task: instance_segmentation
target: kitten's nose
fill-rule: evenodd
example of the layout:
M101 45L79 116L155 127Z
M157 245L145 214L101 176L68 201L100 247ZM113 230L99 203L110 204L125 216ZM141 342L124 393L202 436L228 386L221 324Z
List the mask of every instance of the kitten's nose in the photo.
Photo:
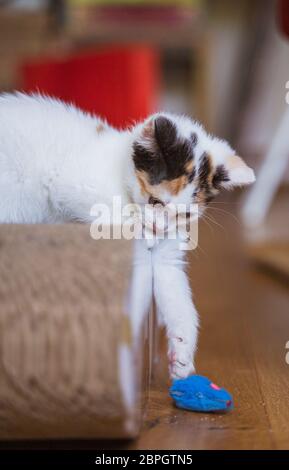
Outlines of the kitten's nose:
M149 204L153 205L153 206L158 204L164 206L163 202L156 198L152 196L150 196L149 199Z

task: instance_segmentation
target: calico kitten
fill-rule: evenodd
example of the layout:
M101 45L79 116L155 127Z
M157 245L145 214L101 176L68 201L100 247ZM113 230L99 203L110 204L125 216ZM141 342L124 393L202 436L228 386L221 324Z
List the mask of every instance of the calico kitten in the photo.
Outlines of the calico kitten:
M116 130L98 118L85 113L71 105L67 105L58 100L38 95L16 94L3 94L0 98L0 223L53 223L71 221L92 222L91 207L96 203L110 204L114 196L121 196L123 204L130 202L141 204L182 204L198 203L201 213L208 203L221 189L250 184L255 180L253 171L235 153L228 143L207 134L201 125L186 117L163 113L153 115L143 122L123 131ZM166 327L169 343L170 377L185 377L194 371L193 357L196 346L198 321L196 309L193 304L188 280L183 268L184 252L179 249L177 240L165 239L153 248L154 294L160 318Z

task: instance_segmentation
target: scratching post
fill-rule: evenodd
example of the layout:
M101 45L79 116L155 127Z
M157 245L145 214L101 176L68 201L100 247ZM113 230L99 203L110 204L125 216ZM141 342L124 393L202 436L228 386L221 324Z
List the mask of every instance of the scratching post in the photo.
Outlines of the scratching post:
M133 273L133 243L125 240L93 240L89 233L89 227L77 225L37 225L33 226L1 225L0 231L0 439L55 438L102 438L129 437L137 435L141 414L141 378L146 351L145 325L133 347L130 316L135 312L130 311L131 281Z

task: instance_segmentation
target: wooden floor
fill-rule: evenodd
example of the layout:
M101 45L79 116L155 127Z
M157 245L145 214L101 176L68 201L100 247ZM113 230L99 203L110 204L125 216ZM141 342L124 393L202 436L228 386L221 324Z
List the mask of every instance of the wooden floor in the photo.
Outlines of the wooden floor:
M210 213L221 226L211 222L209 226L203 222L200 235L200 248L192 254L189 270L196 302L201 318L200 342L197 357L197 372L209 377L218 384L225 387L233 394L235 407L229 414L199 414L176 409L168 395L168 380L164 353L160 352L160 359L154 370L155 377L150 396L142 431L138 439L130 442L64 442L40 444L35 446L44 448L129 449L264 449L289 448L289 367L286 363L286 344L289 340L289 287L254 265L246 255L239 224L232 216L216 210ZM233 213L234 204L214 206Z

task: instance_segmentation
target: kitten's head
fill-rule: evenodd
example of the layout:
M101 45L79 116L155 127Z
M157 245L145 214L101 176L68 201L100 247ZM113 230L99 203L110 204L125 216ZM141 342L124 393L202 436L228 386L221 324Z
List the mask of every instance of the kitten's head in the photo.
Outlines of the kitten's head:
M227 142L207 134L201 125L186 117L173 115L166 113L159 113L149 117L146 121L135 128L135 140L133 144L133 156L134 168L138 183L133 190L133 197L136 202L141 204L158 202L164 205L171 203L177 204L182 203L186 204L195 203L202 209L217 195L222 188L230 188L249 184L255 181L254 173L234 151Z

